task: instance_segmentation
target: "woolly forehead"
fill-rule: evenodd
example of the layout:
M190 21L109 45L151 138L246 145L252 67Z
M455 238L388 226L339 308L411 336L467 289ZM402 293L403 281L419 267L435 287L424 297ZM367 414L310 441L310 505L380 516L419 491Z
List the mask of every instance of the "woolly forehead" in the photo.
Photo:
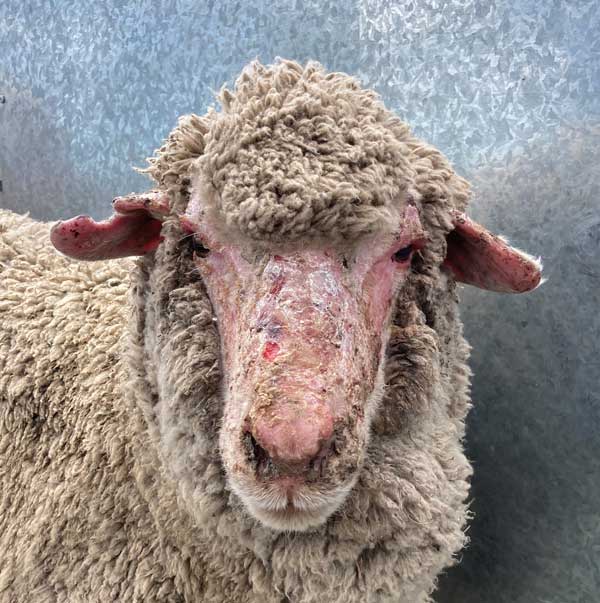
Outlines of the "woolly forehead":
M233 219L215 203L214 189L200 179L195 179L183 222L184 231L190 233L195 232L208 245L219 242L237 246L247 258L269 252L286 253L301 251L307 247L336 249L341 253L351 255L360 248L374 244L378 247L409 239L423 242L425 238L412 194L403 194L388 206L364 208L362 216L368 215L369 219L363 218L362 223L345 212L342 204L332 211L328 229L298 230L285 236L278 232L262 219L261 224L267 228L266 233L260 236L263 231L249 218L240 223L240 219ZM406 211L411 206L411 212Z
M322 238L338 242L377 232L396 219L403 207L414 177L408 146L395 136L390 123L395 119L377 103L368 102L354 90L336 95L322 88L308 92L299 87L288 92L283 103L281 96L273 90L261 98L254 97L245 108L216 115L204 139L204 152L191 166L191 180L196 202L214 225L228 230L227 236L237 235L257 241L280 243Z

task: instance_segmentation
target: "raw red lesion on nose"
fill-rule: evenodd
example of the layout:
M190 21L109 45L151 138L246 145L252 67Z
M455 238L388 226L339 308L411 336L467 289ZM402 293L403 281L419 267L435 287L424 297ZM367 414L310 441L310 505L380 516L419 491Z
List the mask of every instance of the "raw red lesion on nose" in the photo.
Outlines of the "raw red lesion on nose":
M280 349L279 343L271 341L267 341L263 349L262 355L265 360L269 361L273 361L277 355Z
M332 438L334 430L334 419L327 405L321 405L304 410L296 405L283 405L275 409L270 409L252 420L250 424L250 432L256 442L266 453L274 464L279 466L300 465L305 466L322 455L324 448L328 446Z

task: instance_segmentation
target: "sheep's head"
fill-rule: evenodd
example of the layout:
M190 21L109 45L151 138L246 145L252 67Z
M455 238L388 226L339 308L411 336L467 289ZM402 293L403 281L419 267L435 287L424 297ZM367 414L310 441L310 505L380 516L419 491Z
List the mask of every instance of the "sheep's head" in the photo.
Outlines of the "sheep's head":
M424 147L409 135L407 128L350 78L326 76L314 69L307 75L293 65L270 79L242 78L236 100L227 91L221 94L226 111L207 120L186 121L154 164L154 174L163 190L116 199L114 217L100 225L85 216L55 225L51 240L60 251L80 259L102 259L150 253L160 244L162 221L168 216L178 222L181 247L190 256L192 274L200 275L212 304L220 335L223 406L219 440L221 457L231 487L254 517L271 528L301 530L324 523L341 505L357 480L366 453L371 425L383 396L386 349L397 300L417 270L431 281L452 273L454 279L497 291L525 291L537 286L540 276L538 263L460 214L468 197L466 184L452 172L437 151ZM166 189L177 190L187 199L184 207L175 207ZM196 139L189 130L196 123Z
M255 517L274 528L302 528L323 521L340 505L356 480L368 439L371 417L381 397L383 385L383 359L394 295L407 276L413 254L423 243L423 233L415 206L406 206L386 230L346 245L323 241L270 245L260 248L221 237L202 220L202 200L194 195L186 213L185 225L196 248L195 263L204 280L218 320L223 364L224 416L220 439L222 457L232 486Z

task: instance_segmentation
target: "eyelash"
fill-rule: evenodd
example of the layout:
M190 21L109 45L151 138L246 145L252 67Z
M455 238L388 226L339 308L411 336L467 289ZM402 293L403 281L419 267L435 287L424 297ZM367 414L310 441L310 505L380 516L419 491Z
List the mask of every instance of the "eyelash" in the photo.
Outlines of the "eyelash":
M413 245L409 245L403 248L402 248L395 252L392 256L392 260L399 263L404 263L410 260L413 250Z

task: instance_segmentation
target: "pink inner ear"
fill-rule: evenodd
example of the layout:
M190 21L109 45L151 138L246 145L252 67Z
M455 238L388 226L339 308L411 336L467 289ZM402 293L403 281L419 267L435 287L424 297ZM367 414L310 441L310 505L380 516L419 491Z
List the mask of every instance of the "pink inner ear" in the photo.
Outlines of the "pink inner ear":
M59 222L52 227L50 237L53 244L59 251L70 257L81 260L94 260L111 259L145 254L157 248L161 240L160 234L164 217L169 211L168 196L164 193L153 192L141 195L134 194L116 198L113 202L113 206L117 213L105 221L95 222L90 216L79 216L63 222Z
M470 220L466 215L457 213L454 218L455 229L447 235L447 255L443 265L452 272L456 280L488 290L499 292L517 293L529 291L537 287L541 279L541 265L537 260L510 246L503 240L480 225Z

